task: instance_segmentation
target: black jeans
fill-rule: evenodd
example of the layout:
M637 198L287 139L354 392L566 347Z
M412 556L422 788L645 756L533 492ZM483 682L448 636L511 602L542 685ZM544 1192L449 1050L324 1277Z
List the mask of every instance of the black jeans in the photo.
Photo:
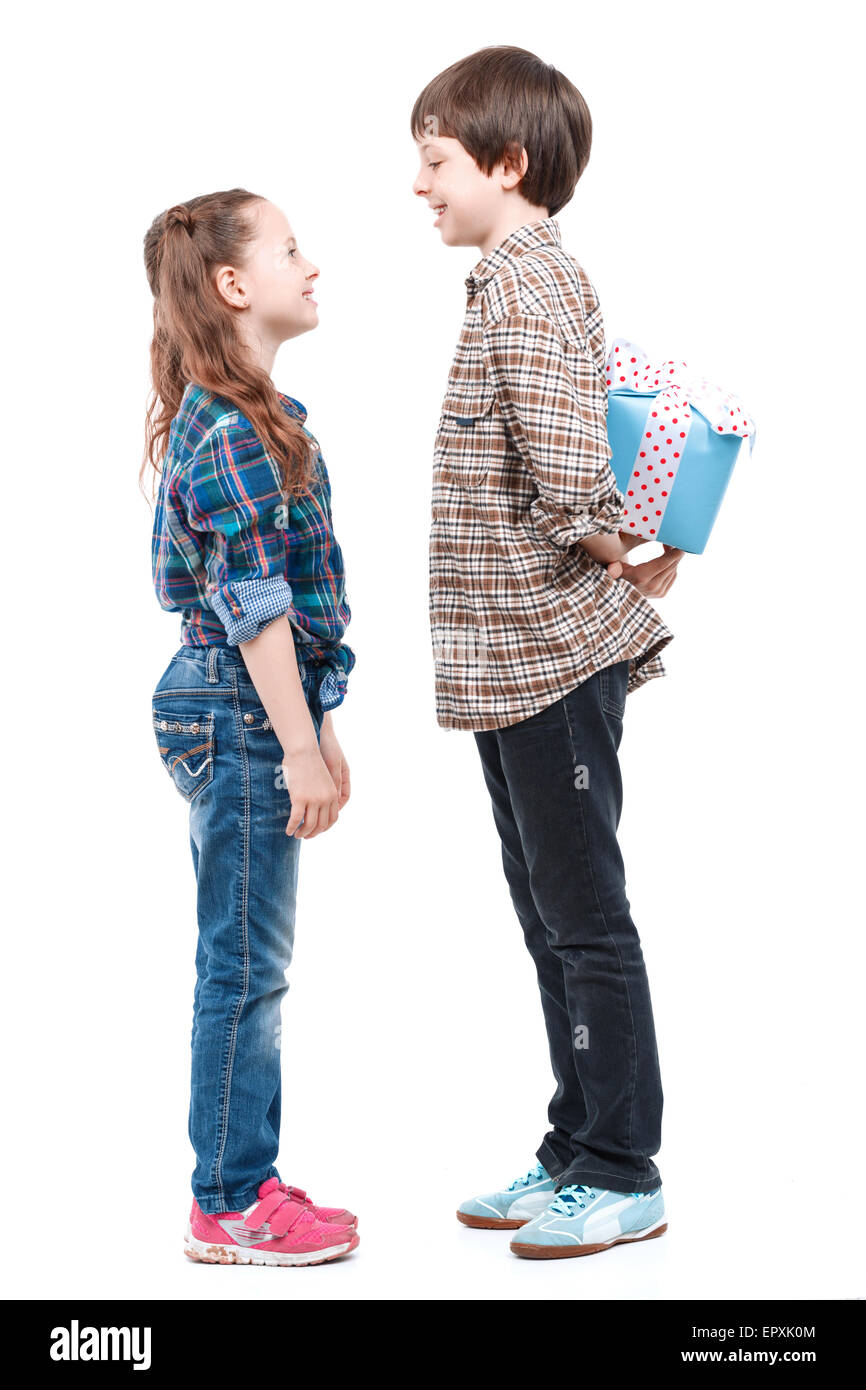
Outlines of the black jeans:
M542 711L510 727L475 733L502 847L503 865L518 918L537 971L556 1089L548 1110L550 1129L536 1153L559 1187L578 1183L625 1192L646 1192L662 1185L653 1157L660 1147L663 1097L648 980L638 934L631 917L617 832L622 806L622 782L617 752L622 738L629 662L624 660L599 671Z

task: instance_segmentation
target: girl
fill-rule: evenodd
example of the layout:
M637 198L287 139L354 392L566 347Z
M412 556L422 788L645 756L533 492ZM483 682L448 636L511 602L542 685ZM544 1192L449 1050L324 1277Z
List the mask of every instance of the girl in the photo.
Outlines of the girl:
M152 545L154 583L161 607L181 613L181 646L160 679L153 697L153 725L162 762L190 807L190 841L197 882L198 940L191 1048L192 1070L189 1134L196 1156L185 1253L196 1261L300 1266L332 1259L357 1247L356 1219L348 1210L319 1207L300 1189L283 1183L275 1166L280 1129L280 1009L292 954L299 843L331 829L349 796L349 770L332 727L330 710L343 700L355 654L341 641L349 619L341 551L333 535L328 474L300 402L276 389L269 376L280 344L316 327L315 266L302 256L283 212L261 196L238 189L193 198L156 217L144 240L145 265L154 301L154 333L151 349L152 395L147 411L145 461L160 473Z

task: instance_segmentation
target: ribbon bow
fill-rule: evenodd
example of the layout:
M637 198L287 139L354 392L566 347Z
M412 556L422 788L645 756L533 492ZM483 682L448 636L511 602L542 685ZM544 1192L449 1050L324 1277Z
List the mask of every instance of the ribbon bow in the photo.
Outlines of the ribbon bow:
M701 414L718 433L730 433L749 438L750 455L756 438L755 424L735 395L727 393L704 377L698 377L689 372L686 361L669 359L656 366L650 364L648 356L640 347L623 338L616 338L606 360L606 381L609 389L652 393L657 396L656 406L675 405L682 410L685 418L689 418L686 409L689 404Z

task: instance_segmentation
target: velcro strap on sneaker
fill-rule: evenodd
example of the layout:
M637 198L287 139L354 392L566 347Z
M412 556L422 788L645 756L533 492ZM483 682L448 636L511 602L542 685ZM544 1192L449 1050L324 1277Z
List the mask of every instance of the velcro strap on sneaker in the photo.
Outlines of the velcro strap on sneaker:
M286 1193L291 1199L303 1204L307 1201L307 1195L306 1191L290 1185L286 1185Z
M270 1192L257 1204L246 1218L244 1224L247 1228L257 1229L265 1224L280 1205L286 1202L286 1197L278 1188Z
M289 1231L300 1225L301 1229L309 1224L314 1223L314 1219L308 1209L304 1206L284 1198L282 1206L276 1211L271 1219L269 1228L271 1233L279 1237L286 1235Z

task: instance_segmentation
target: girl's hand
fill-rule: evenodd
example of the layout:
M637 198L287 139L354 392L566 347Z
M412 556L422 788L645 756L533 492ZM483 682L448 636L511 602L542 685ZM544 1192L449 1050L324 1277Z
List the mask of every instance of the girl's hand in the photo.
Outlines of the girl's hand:
M320 747L323 760L331 776L339 794L339 810L342 810L349 798L351 792L349 767L333 729L330 712L326 712L323 719L320 737Z
M677 577L677 567L685 552L681 549L672 547L663 543L663 554L637 565L632 565L623 561L617 561L607 565L607 572L614 578L623 578L633 585L640 593L649 598L661 597L667 592Z
M336 822L339 811L339 793L319 749L315 747L284 756L282 766L285 782L291 801L291 814L286 827L286 834L298 838L311 838L331 828Z

